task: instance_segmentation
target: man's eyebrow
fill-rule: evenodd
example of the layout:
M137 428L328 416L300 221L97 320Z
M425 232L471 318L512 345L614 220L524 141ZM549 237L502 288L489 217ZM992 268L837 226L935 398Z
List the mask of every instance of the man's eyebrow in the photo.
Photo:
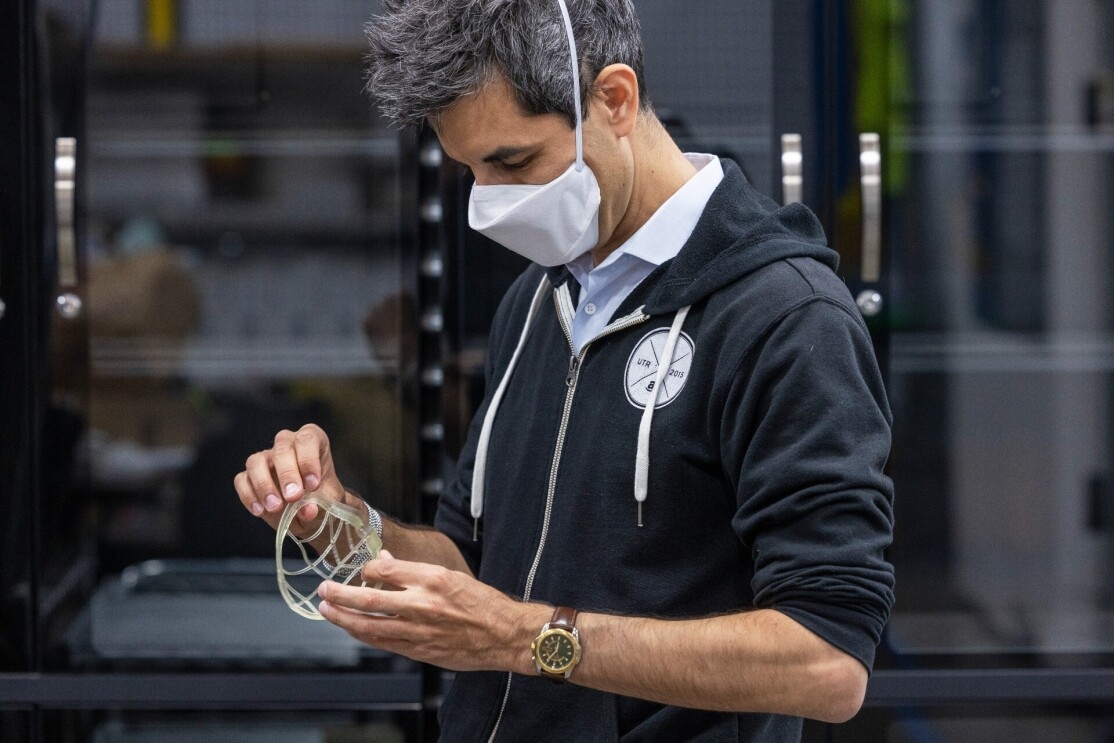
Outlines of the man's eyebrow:
M483 158L482 161L488 163L503 161L514 158L523 154L532 149L531 147L517 147L503 146L495 150Z

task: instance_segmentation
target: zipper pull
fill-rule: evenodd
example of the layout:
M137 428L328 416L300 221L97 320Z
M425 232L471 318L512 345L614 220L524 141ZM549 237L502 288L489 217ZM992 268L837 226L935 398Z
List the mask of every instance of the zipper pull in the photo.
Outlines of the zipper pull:
M575 355L570 357L569 369L566 379L566 384L570 389L575 385L580 365L580 358Z

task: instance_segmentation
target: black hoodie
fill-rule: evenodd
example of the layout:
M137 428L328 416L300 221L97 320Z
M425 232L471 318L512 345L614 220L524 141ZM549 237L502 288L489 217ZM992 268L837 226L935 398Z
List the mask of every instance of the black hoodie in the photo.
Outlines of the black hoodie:
M867 330L843 282L834 273L838 261L813 214L800 204L781 208L752 188L734 162L723 161L725 174L683 249L635 288L602 336L587 344L574 363L565 325L579 287L565 269L529 268L507 292L493 324L487 368L487 396L472 425L456 478L442 496L435 527L452 538L479 579L517 597L590 611L668 618L690 618L760 607L777 609L869 667L893 601L893 570L883 555L892 535L892 483L882 472L889 452L891 415ZM709 712L666 706L538 678L493 672L459 673L442 707L442 740L455 741L515 741L787 741L801 738L801 719L770 715ZM648 491L641 528L634 493L636 449L648 375L678 310L691 305L650 427ZM531 323L490 430L482 517L476 525L471 514L471 486L482 420L518 346L535 292L546 278L544 301ZM584 653L591 654L591 637L583 637Z

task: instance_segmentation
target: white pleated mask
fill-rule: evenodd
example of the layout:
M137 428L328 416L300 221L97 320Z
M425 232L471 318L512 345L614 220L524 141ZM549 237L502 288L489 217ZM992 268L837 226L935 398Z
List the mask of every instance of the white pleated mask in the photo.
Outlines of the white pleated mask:
M567 263L595 247L599 237L600 190L595 175L583 160L583 128L581 112L579 66L570 18L563 0L558 0L566 28L572 63L574 89L576 160L565 172L549 183L537 185L473 185L470 196L468 217L471 228L532 261L547 268Z
M475 230L515 252L540 265L550 267L567 263L593 248L598 240L599 186L593 173L586 165L575 163L556 179L543 185L509 185L473 186L469 203L469 225Z

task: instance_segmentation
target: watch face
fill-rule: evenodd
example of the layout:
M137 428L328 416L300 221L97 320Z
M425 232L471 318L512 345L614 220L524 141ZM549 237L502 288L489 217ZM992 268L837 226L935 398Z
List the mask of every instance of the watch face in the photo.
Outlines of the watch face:
M549 671L558 672L564 671L575 663L578 655L576 646L571 638L566 633L551 630L542 637L537 647L537 657L540 663Z

